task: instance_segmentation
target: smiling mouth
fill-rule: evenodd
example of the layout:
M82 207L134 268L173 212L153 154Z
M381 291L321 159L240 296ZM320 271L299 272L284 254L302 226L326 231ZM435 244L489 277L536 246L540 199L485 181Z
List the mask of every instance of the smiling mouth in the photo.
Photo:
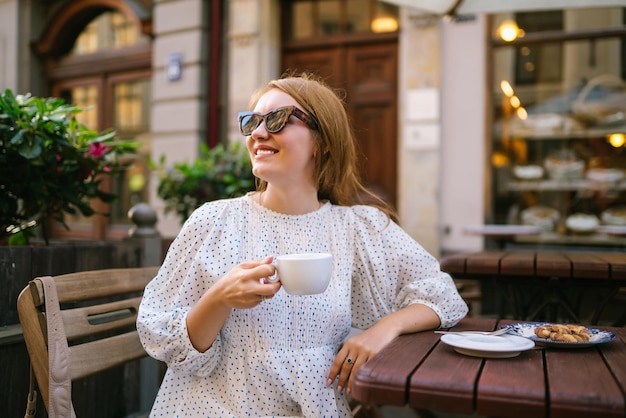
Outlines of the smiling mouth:
M256 155L271 155L276 153L276 151L267 149L258 149L260 150L256 150Z

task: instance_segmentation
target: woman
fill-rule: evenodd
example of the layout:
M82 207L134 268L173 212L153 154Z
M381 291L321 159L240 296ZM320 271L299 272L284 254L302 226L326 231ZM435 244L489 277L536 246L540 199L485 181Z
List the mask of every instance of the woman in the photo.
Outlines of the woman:
M260 180L256 191L240 198L208 202L192 214L171 246L156 278L146 288L139 312L138 331L148 353L169 366L150 416L281 417L351 417L346 397L356 370L398 335L454 325L465 316L468 310L449 275L440 271L438 262L394 222L382 201L374 205L358 205L366 191L358 179L355 144L342 101L326 84L308 75L273 80L253 97L250 107L255 111L239 113L239 122L252 162L254 175ZM326 292L308 296L289 295L279 284L264 280L274 274L273 256L303 252L329 252L333 254L333 276ZM346 340L352 326L364 331Z

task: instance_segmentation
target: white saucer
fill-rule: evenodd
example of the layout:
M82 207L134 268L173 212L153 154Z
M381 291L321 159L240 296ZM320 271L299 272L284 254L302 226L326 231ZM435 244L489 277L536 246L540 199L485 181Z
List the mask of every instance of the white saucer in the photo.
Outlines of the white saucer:
M446 334L441 337L441 341L451 346L459 353L475 357L492 358L509 358L518 356L523 351L531 349L535 347L535 343L527 338L507 334L495 336L491 335L467 334L462 335L458 334Z

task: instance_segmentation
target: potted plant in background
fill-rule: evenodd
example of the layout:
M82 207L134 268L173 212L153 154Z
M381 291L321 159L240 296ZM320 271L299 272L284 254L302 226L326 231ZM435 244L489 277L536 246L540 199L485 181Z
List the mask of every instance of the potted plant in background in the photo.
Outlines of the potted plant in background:
M44 223L49 220L57 220L67 227L64 221L64 214L91 216L96 213L91 204L94 197L108 203L117 197L101 188L103 178L125 168L121 156L135 153L140 144L134 141L118 140L112 130L100 132L89 129L77 121L75 115L83 110L58 98L44 98L27 95L15 95L8 88L0 97L0 242L19 237L28 242L33 226L42 225L42 237L47 245L48 239Z
M241 196L250 191L254 190L255 184L251 163L246 147L240 141L227 146L220 144L210 149L205 144L201 145L199 157L190 163L186 162L176 163L171 167L166 166L165 156L162 156L158 163L150 162L151 168L157 171L159 180L157 191L159 196L165 203L164 211L168 213L175 212L183 223L194 210L205 202L220 199Z
M24 411L22 401L28 392L29 379L27 354L21 335L16 306L17 296L32 278L93 269L136 266L140 262L136 245L128 242L60 241L48 244L46 224L54 219L65 225L64 214L90 216L96 213L92 205L94 198L108 203L117 197L105 191L103 179L124 169L130 159L123 158L137 152L140 142L119 140L111 129L101 132L88 129L76 120L76 115L83 110L56 98L46 98L14 94L10 89L0 93L0 285L4 291L0 304L0 357L4 359L8 369L0 377L0 387L7 388L6 397L9 402L2 402L3 413L10 417ZM10 244L27 244L37 230L46 245L5 245ZM95 382L85 386L97 387ZM43 404L36 409L43 410Z

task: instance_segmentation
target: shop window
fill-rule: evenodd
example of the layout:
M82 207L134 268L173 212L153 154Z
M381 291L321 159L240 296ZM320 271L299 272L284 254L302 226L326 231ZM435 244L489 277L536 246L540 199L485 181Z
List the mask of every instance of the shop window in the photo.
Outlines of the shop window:
M491 162L492 166L492 208L486 219L488 223L533 225L539 227L540 233L530 236L512 238L508 245L577 246L623 248L626 243L626 147L623 142L626 132L626 48L626 28L623 8L593 8L493 16L492 49L493 134ZM502 25L513 20L519 36L504 40L495 36L502 33Z

